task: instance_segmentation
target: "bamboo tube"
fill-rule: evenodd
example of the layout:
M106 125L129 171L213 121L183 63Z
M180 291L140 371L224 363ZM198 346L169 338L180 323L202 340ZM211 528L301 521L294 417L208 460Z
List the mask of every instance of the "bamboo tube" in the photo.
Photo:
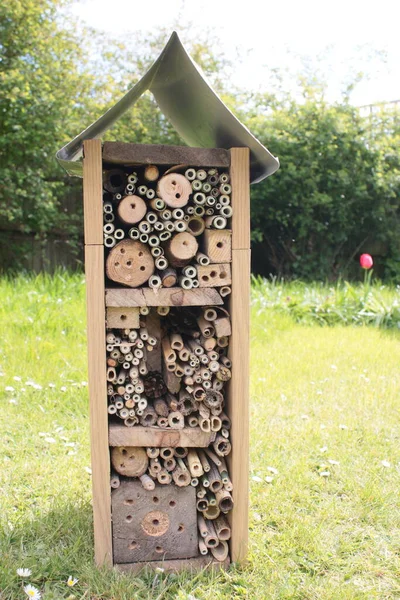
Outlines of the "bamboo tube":
M221 413L220 417L221 419L221 423L222 427L226 429L230 429L231 427L231 422L230 418L225 414L227 413Z
M189 485L190 485L191 480L190 473L186 470L182 470L181 468L177 467L172 473L172 477L175 483L178 487L185 487Z
M207 533L203 538L207 548L214 548L218 546L219 542L218 537L213 524L211 521L207 520L208 521L204 520L207 531Z
M185 176L189 181L193 181L194 180L196 176L196 172L195 169L191 168L190 168L185 171Z
M166 401L170 410L174 412L177 411L179 404L179 402L177 398L171 394L169 392L166 397Z
M211 424L210 419L200 418L199 421L199 425L201 430L205 432L210 432L211 430Z
M113 415L111 414L116 414L117 410L116 406L114 405L116 404L110 404L108 407L108 414Z
M161 463L160 463L158 458L151 458L149 462L149 467L152 471L153 472L157 474L158 473L161 471L162 467Z
M196 506L198 511L204 512L208 507L208 502L206 498L199 498L196 502Z
M170 309L170 307L168 306L158 306L157 309L157 313L161 316L165 316L169 313Z
M143 415L141 416L140 421L141 425L146 427L153 426L156 424L157 418L157 414L153 408L149 406L147 406L143 411Z
M168 417L169 426L173 429L183 429L184 425L184 418L182 414L178 411L174 411L169 414Z
M224 386L223 382L216 379L213 380L212 386L213 390L217 391L221 391L222 390Z
M203 313L203 316L206 321L214 321L216 318L217 320L217 311L213 308L206 308Z
M162 469L157 475L157 479L159 483L163 485L167 485L171 483L172 482L172 478L170 473L169 473L164 469Z
M181 378L184 374L184 370L180 364L178 363L176 363L175 368L175 372L176 376Z
M176 467L176 462L175 458L171 457L172 458L165 459L164 462L164 468L169 472L173 471Z
M206 226L204 219L197 215L192 215L189 219L186 224L187 228L187 232L193 236L196 237L200 236L204 231Z
M205 488L209 488L210 483L208 477L208 475L204 474L201 481L203 487Z
M199 252L196 255L196 259L197 263L203 266L206 266L210 264L210 260L209 258L206 254Z
M192 181L191 185L193 190L196 191L200 191L202 188L202 182L196 179Z
M181 335L178 333L172 333L170 337L170 344L172 349L175 350L179 351L183 349L184 348L184 344Z
M144 474L139 477L139 478L143 487L146 491L150 491L155 489L155 482L146 474Z
M186 347L183 347L182 350L179 351L178 355L181 361L186 362L189 360L190 352Z
M139 421L138 417L129 415L128 417L124 419L124 425L128 427L132 427L136 425Z
M224 489L220 489L222 490L217 491L215 495L217 502L217 504L220 509L223 513L226 513L232 510L234 503L231 495L230 492Z
M210 470L208 474L208 476L210 484L210 489L215 493L223 488L223 484L221 478L221 476L216 466L212 465Z
M184 289L192 289L193 285L193 281L191 278L183 276L179 276L178 279L178 285Z
M217 547L214 547L210 548L210 550L213 556L217 561L222 562L226 560L228 556L229 551L229 547L227 542L225 541L220 541Z
M124 407L124 403L122 399L120 397L116 397L118 398L115 401L115 405L118 410L122 409Z
M199 539L199 543L198 541L200 555L202 555L204 556L208 554L208 549L203 540L201 539Z
M213 337L209 337L207 338L203 336L201 336L200 341L201 344L207 352L212 351L213 351L217 344L217 340Z
M204 473L208 473L210 470L211 466L203 450L201 449L200 449L197 451L203 470Z
M172 458L174 455L174 449L169 447L165 447L160 449L160 454L161 458L166 459Z
M106 374L107 381L113 382L116 381L117 376L115 368L111 367L110 366L107 370L107 376Z
M214 505L208 505L206 509L203 511L203 515L206 519L211 520L213 520L219 517L221 512L218 506Z
M169 412L168 406L165 400L161 398L156 398L153 403L154 409L158 416L167 417Z
M195 356L199 356L203 354L204 353L204 349L196 340L192 339L189 339L187 343L190 349L195 355Z
M215 494L210 490L208 488L207 493L207 497L209 505L210 506L218 506Z
M119 474L112 470L110 480L110 484L111 488L116 489L120 486L120 479Z
M158 275L154 274L149 278L148 283L149 287L153 289L157 289L161 287L162 283L161 277ZM156 259L157 261L161 259Z
M200 535L202 538L206 538L208 535L208 529L204 518L200 513L199 515L198 513L197 518L198 527Z
M188 453L188 449L186 448L181 447L178 447L174 448L174 456L181 458L185 458L186 457Z
M213 447L216 453L220 456L227 456L231 451L231 445L229 441L219 434L213 444Z
M198 317L197 322L203 337L205 338L209 338L213 336L215 331L215 330L212 324L202 316Z
M160 416L157 419L157 426L161 428L165 428L168 427L169 423L168 422L168 417Z
M165 362L168 363L175 363L177 358L176 355L175 351L172 349L169 337L165 336L162 340L162 350Z
M190 427L198 427L199 423L199 421L197 417L195 416L189 416L188 421L188 423Z
M220 458L213 452L208 448L204 448L204 451L208 457L212 460L217 467L221 466L222 464L222 462Z
M200 460L196 450L192 449L188 451L187 459L188 463L188 467L192 477L197 478L203 475L204 471Z
M221 430L222 424L221 420L218 416L214 415L211 418L211 431L217 432Z
M147 456L150 458L156 458L158 457L160 453L160 449L155 447L147 447L146 450Z
M215 530L220 541L228 541L231 537L231 528L229 523L225 516L221 515L214 521Z

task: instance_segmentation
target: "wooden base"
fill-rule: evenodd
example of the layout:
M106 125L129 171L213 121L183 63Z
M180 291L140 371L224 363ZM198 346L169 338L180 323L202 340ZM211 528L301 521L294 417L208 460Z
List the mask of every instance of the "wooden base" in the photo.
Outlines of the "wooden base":
M144 427L140 426L128 427L115 423L109 425L109 446L142 447L196 447L200 448L207 447L216 439L216 432L204 432L198 427L178 429L162 429L158 427Z
M216 561L212 556L202 556L197 558L165 561L155 561L144 563L137 563L115 564L114 567L121 571L136 574L145 569L149 570L149 569L153 570L157 568L162 568L166 572L197 571L207 568L210 568L214 570L225 569L229 568L230 562L229 558L221 562Z
M223 300L218 291L212 288L194 289L187 290L175 287L173 288L163 288L156 290L149 288L132 289L120 288L110 288L106 289L106 307L129 307L152 306L196 306L219 305L223 305Z

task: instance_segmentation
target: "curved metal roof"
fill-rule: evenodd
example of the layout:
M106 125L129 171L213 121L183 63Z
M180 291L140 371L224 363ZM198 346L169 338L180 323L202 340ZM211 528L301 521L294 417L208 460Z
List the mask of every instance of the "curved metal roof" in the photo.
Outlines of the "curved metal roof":
M159 107L188 146L223 148L228 149L232 147L250 147L251 181L255 183L274 173L279 167L279 160L270 153L232 113L221 100L206 81L197 66L186 51L175 31L160 55L140 81L133 87L111 108L87 128L57 152L56 156L59 162L70 175L82 176L82 166L81 159L84 139L100 138L123 113L133 106L143 93L148 90L152 92Z

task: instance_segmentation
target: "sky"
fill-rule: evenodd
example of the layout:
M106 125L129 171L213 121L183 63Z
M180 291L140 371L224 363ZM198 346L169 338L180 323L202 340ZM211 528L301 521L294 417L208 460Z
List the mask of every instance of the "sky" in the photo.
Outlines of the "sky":
M219 39L219 47L229 59L240 57L240 63L235 71L233 83L240 89L268 91L269 78L273 69L293 73L299 72L305 63L318 67L328 81L327 98L332 101L338 100L345 85L360 71L366 76L351 95L351 102L358 106L400 100L400 0L362 0L281 0L275 2L220 0L153 0L144 3L131 0L80 0L73 7L72 12L89 26L129 41L129 34L138 31L144 33L160 26L175 28L178 32L181 25L192 23L200 30L211 26ZM285 84L290 86L293 79L288 73Z

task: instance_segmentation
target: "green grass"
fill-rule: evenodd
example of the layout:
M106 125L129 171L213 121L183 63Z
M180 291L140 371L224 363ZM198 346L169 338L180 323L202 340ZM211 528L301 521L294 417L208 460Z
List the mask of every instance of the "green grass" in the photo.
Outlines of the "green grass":
M29 581L41 589L46 600L62 598L116 600L189 600L190 594L198 600L262 599L400 599L400 516L398 491L400 470L399 386L400 378L398 353L400 332L375 327L349 326L320 327L296 323L296 318L278 303L268 311L256 298L252 319L250 556L247 567L231 568L228 572L170 575L149 573L134 577L94 568L91 511L90 466L86 379L85 288L82 276L59 275L53 278L0 280L0 404L0 525L0 600L17 600L25 597L15 570L24 566L33 570ZM72 590L65 583L69 574L80 579ZM282 295L290 295L286 286L280 286ZM395 298L397 291L386 291ZM267 467L279 470L275 475Z

